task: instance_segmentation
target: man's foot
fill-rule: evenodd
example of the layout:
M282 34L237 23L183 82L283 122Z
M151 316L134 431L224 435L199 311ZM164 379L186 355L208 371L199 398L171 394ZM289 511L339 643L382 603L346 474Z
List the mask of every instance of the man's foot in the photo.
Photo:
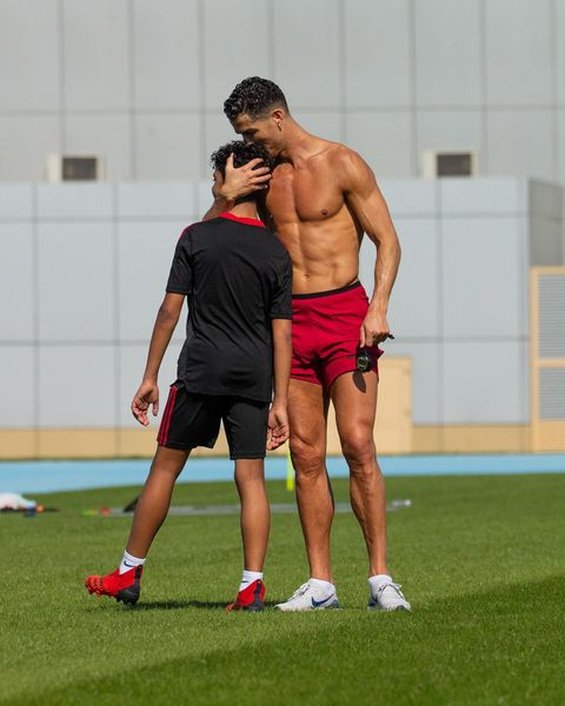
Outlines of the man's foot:
M112 573L104 576L93 575L86 578L84 584L90 594L113 597L119 602L131 605L135 605L139 598L141 586L140 581L143 571L143 566L138 566L120 575L118 569Z
M258 579L247 586L237 594L235 601L226 606L226 612L241 610L253 612L258 612L264 609L265 586L262 580Z
M367 606L370 610L393 611L411 611L410 603L406 600L401 590L401 586L392 582L388 582L380 585L376 591L372 592Z
M289 599L285 602L275 605L275 608L284 612L302 612L312 610L339 608L339 602L335 590L325 594L322 589L308 581L297 589Z

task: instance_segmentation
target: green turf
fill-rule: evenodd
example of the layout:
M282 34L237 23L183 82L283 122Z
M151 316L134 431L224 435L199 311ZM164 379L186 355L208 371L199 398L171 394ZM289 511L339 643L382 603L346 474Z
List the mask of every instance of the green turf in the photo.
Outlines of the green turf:
M565 476L540 476L389 479L388 498L412 498L413 506L389 514L390 564L413 606L413 614L383 614L366 612L366 562L358 525L349 514L336 515L333 537L334 571L343 610L300 614L225 614L223 607L237 588L241 566L237 516L170 517L157 539L145 572L142 598L135 610L87 595L81 580L88 573L114 569L130 527L128 519L83 516L82 510L126 504L136 489L113 489L43 496L45 503L58 505L62 512L29 518L0 515L0 702L15 704L267 704L388 704L398 706L565 704L563 629L565 518ZM275 515L266 573L269 601L285 599L307 576L297 515ZM230 484L179 485L173 502L192 505L236 502ZM288 502L289 496L280 482L269 485L272 502ZM335 482L336 500L347 500L347 483Z

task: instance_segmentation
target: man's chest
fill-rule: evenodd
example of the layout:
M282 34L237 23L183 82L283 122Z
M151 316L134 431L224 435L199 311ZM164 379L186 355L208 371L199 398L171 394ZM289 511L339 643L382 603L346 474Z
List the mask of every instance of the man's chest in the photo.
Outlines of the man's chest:
M344 203L337 176L327 170L315 169L298 169L288 165L281 165L274 170L266 200L267 208L277 226L292 222L303 222L324 221L333 217L342 209Z

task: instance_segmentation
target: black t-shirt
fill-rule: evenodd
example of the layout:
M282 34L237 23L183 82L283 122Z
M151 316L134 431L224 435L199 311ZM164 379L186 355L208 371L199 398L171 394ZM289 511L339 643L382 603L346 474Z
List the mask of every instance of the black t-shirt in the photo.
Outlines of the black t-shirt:
M292 268L289 256L276 237L267 230L261 221L233 216L228 213L214 219L192 225L184 230L177 245L167 285L166 292L186 295L189 309L185 342L178 361L178 378L183 381L188 391L212 395L235 395L263 402L270 401L272 393L272 339L271 318L291 319Z

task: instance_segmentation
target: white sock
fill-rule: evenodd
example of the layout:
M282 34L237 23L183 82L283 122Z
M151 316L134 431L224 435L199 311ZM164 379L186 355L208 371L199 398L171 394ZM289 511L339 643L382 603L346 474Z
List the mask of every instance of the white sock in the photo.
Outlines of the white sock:
M263 580L263 572L257 572L253 571L243 570L242 577L240 585L239 590L240 591L244 590L247 586L257 580Z
M392 579L391 576L384 574L378 574L369 578L368 580L372 596L374 595L382 585L392 583Z
M119 573L121 574L125 573L135 567L144 565L146 558L139 558L134 556L130 554L126 551L124 551L121 562L119 568Z
M329 595L335 592L335 585L329 581L312 578L310 578L309 581L310 584L317 587L322 590L324 595Z

